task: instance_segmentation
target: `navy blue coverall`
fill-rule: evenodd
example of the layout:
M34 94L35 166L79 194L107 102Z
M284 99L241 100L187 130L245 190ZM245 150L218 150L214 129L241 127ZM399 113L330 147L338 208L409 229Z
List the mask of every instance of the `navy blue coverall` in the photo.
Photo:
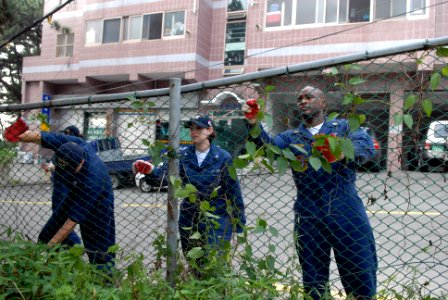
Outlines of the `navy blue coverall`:
M99 265L109 263L113 264L114 254L107 252L108 248L115 244L114 198L111 180L106 167L89 143L81 138L57 133L41 132L41 146L56 151L62 145L68 142L74 142L84 149L85 163L79 172L71 176L62 176L55 171L53 179L54 185L52 197L52 214L39 235L38 240L43 243L48 243L65 222L69 218L80 225L81 236L90 262ZM70 245L77 242L76 237L73 233L62 243Z
M205 239L208 245L220 245L225 241L230 241L233 231L233 226L232 219L234 220L237 232L242 232L242 227L246 222L243 200L239 182L231 178L228 171L228 167L232 162L230 154L212 143L209 152L200 166L198 164L194 144L181 148L179 152L179 174L183 184L189 183L196 186L198 199L197 203L192 203L187 199L183 199L180 206L179 221L179 230L182 249L185 255L196 245L189 238L197 229ZM219 218L215 220L219 223L219 227L217 228L210 224L206 218L201 218L198 203L198 201L208 201L215 210L211 213ZM165 163L161 166L156 168L149 176L161 180L167 172L167 164ZM211 198L211 193L219 186L216 197ZM225 201L229 201L230 205Z
M347 120L336 119L330 121L326 120L320 130L319 134L334 134L339 137L348 137L353 144L355 152L355 162L340 161L331 164L332 172L328 173L321 168L316 171L310 166L303 172L292 171L294 180L297 190L297 196L294 206L295 220L294 227L296 242L296 247L303 274L303 280L305 291L315 299L320 299L320 295L324 293L329 282L330 252L333 250L343 286L347 294L355 295L360 299L372 299L376 293L376 281L377 261L374 237L363 202L358 195L355 187L357 165L372 157L374 153L373 143L369 135L361 130L350 132ZM298 128L283 132L274 137L269 136L263 129L260 136L253 140L259 147L264 143L269 143L284 149L289 147L299 159L307 156L290 145L296 145L305 149L311 155L312 144L315 140L307 128L302 123Z

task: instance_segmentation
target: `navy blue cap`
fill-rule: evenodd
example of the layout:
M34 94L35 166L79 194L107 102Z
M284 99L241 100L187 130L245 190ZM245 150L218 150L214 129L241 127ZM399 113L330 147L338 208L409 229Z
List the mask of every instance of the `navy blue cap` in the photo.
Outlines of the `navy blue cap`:
M80 136L80 131L76 126L72 125L67 127L62 131L62 133L69 135L80 137L81 135Z
M71 142L67 142L59 147L55 154L54 163L55 161L55 172L61 174L74 174L76 169L84 158L84 151L78 144Z
M213 123L210 117L206 115L199 115L192 118L187 122L185 123L185 127L190 128L193 124L196 125L201 128L208 128L213 127Z

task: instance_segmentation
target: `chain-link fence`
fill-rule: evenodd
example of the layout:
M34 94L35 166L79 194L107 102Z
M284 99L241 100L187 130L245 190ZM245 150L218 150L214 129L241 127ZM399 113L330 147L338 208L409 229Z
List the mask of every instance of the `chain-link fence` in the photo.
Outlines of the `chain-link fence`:
M267 133L275 135L287 130L297 131L302 122L297 104L298 91L308 84L323 90L328 107L328 115L337 112L339 118L347 118L352 128L360 124L372 139L375 155L355 168L356 186L373 230L378 261L378 291L403 290L410 286L425 294L448 295L448 214L446 178L448 154L448 73L446 40L440 39L417 45L331 59L185 86L181 90L181 111L178 132L181 146L193 144L189 128L182 126L198 113L212 116L217 137L212 143L229 152L235 163L241 162L241 156L248 152L246 148L250 129L240 108L246 99L258 99L265 113L262 122ZM61 208L54 203L53 190L64 196L54 185L54 173L44 171L45 165L55 160L54 151L43 148L51 142L59 146L64 140L58 133L70 125L76 126L87 142L81 146L99 155L113 184L116 242L120 247L119 256L133 252L142 253L149 268L155 266L159 237L165 235L167 223L167 193L166 184L133 174L132 163L139 159L147 160L157 155L156 141L167 145L170 139L170 89L141 92L81 97L41 104L11 105L0 110L23 115L32 130L39 131L46 122L40 106L51 107L49 126L55 137L42 133L42 143L3 144L2 170L0 194L2 227L10 227L35 241L52 213ZM273 173L270 165L254 162L237 169L248 226L255 226L259 218L265 220L279 232L270 238L255 234L250 235L254 256L263 257L271 251L269 245L274 245L279 268L287 268L297 255L294 240L294 205L298 193L291 170L284 172L281 163L274 158ZM93 216L73 209L81 224L87 219L82 238L86 239L93 228L105 220L101 213ZM98 194L101 199L108 198L97 189L103 189L98 179L103 172L93 170L95 185L80 186L80 195ZM333 258L330 269L330 281L333 290L343 290L336 264ZM330 184L336 189L347 184L344 179ZM338 198L329 190L330 197L321 195L330 202ZM342 243L349 237L334 234L333 238L340 238ZM315 172L322 177L315 180L327 180L326 174ZM93 204L86 202L84 209L91 209ZM357 260L366 259L362 251ZM297 268L297 277L301 278L302 271ZM98 164L90 161L89 169ZM299 189L308 189L297 182ZM351 217L352 211L342 211ZM108 230L99 234L112 234Z

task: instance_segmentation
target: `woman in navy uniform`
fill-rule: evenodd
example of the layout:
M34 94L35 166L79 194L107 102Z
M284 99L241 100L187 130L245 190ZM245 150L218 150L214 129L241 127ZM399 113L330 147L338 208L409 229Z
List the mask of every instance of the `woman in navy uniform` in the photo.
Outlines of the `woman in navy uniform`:
M374 299L376 292L376 280L377 261L374 237L365 208L357 192L355 184L357 166L375 155L371 137L361 129L351 132L347 120L343 119L328 120L326 116L327 105L322 91L312 86L307 86L300 91L298 98L298 107L303 121L297 128L283 132L274 137L267 134L262 127L260 136L252 140L259 146L268 143L275 145L282 149L289 148L300 159L306 163L308 157L311 153L316 134L333 135L350 139L354 147L355 161L347 162L343 155L330 162L332 170L331 174L321 168L317 171L309 166L306 170L299 172L292 170L294 180L297 190L297 196L294 205L295 218L294 227L297 251L303 274L303 282L305 290L313 299L321 299L328 289L330 270L330 255L332 248L346 294L351 295L356 299ZM250 127L257 126L257 116L253 112L253 103L248 102L242 106ZM307 151L306 155L290 145L300 146Z
M190 134L193 144L179 149L179 174L183 184L193 184L197 190L197 201L191 202L187 199L183 199L180 206L179 225L180 240L184 256L194 247L205 246L220 249L224 243L230 241L233 232L241 232L246 222L243 200L239 182L230 177L228 167L233 163L230 154L226 151L216 146L212 142L215 137L215 133L211 119L207 116L196 116L184 125L190 129ZM148 162L139 160L134 163L134 171L149 175L159 181L166 177L167 163L155 168ZM201 214L199 207L200 201L207 201L214 210L210 212L218 218L210 219ZM195 232L199 232L202 237L198 240L189 238ZM215 221L220 225L216 227L211 220ZM217 196L212 195L217 188Z
M90 261L93 264L108 268L114 264L114 253L108 253L108 249L115 244L114 196L110 177L102 161L96 154L88 142L79 137L59 133L47 132L38 132L27 130L27 127L21 126L21 130L6 130L14 133L14 137L7 139L12 141L31 142L40 144L45 148L55 150L54 161L55 167L53 181L58 188L52 191L53 209L52 214L39 235L38 241L50 245L65 243L71 245L74 241L67 241L77 224L79 224L83 243ZM14 128L23 121L19 120L10 127Z

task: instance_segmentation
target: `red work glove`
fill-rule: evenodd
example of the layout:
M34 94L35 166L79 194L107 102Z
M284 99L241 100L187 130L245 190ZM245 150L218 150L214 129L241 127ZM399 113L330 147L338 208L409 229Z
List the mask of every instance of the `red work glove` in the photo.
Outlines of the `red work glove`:
M325 159L330 163L333 163L337 161L338 160L335 155L331 152L331 148L330 147L328 138L325 138L324 143L324 145L318 146L313 145L313 148L320 152ZM323 135L315 135L315 138L320 138L318 137ZM336 135L332 134L330 135L334 136Z
M242 107L242 109L246 118L249 120L255 120L260 109L256 99L248 99Z
M4 134L5 139L11 142L15 143L20 141L19 136L20 135L26 131L27 131L29 127L21 117L19 117L12 125L5 129Z
M133 163L133 169L134 173L149 174L153 171L154 167L152 164L146 161L141 160L137 160L137 161Z

